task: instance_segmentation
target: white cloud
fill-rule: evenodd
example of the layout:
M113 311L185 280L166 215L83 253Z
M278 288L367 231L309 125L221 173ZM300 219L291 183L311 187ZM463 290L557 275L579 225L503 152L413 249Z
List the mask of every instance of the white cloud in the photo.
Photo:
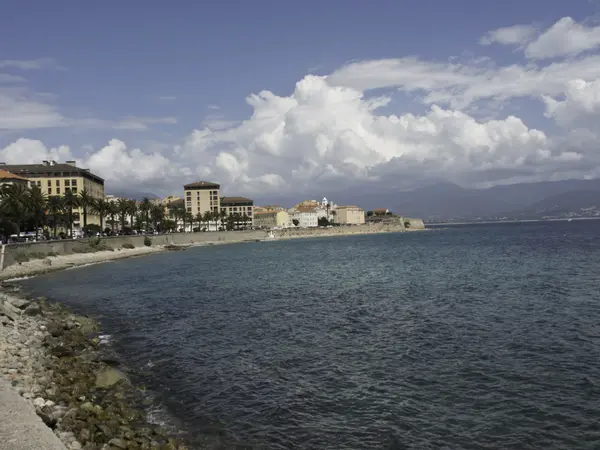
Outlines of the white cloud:
M536 35L536 28L532 25L514 25L514 26L499 28L485 34L480 40L480 44L485 45L496 43L504 45L521 45L531 40Z
M0 88L0 130L20 130L38 128L61 127L67 124L66 119L51 105L37 101L24 91L18 90L9 90Z
M489 58L455 60L451 63L425 60L416 57L352 62L325 76L308 75L301 79L289 95L277 95L267 90L247 96L247 102L253 113L242 121L230 121L216 105L210 105L203 121L177 144L145 150L116 139L101 148L75 151L73 156L107 180L107 190L132 187L178 194L185 182L201 179L219 181L225 188L225 193L255 196L291 196L357 189L403 189L433 180L449 179L473 186L567 177L588 177L600 173L600 157L595 148L600 135L599 118L600 104L600 58L588 40L586 45L569 43L570 47L557 47L558 53L569 58L499 66ZM176 117L127 117L115 120L65 118L54 109L24 96L6 96L13 104L3 104L0 89L0 126L24 129L36 124L145 131L154 125L177 123ZM556 30L556 24L544 33L525 26L509 27L486 34L486 43L501 43L544 54L540 43ZM3 159L17 158L26 153L28 159L43 160L53 151L65 159L68 146L49 150L39 141L19 140L0 151ZM394 90L401 90L422 103L418 113L400 113ZM530 120L544 106L546 116L560 126L537 130ZM514 99L527 99L518 115L514 107ZM14 117L28 117L27 126ZM407 111L411 105L402 104L401 111Z
M585 127L595 129L600 127L600 92L600 78L592 82L587 82L581 79L577 79L568 83L564 96L564 100L558 100L550 96L543 97L546 107L545 115L553 119L560 125L566 127Z
M590 27L577 23L570 17L564 17L559 20L551 27L543 33L534 41L528 44L525 50L525 54L528 58L537 59L553 58L570 55L574 55L600 47L600 26Z
M21 70L41 70L46 69L61 70L65 70L55 59L51 58L37 58L39 59L27 60L0 60L0 68L13 68Z
M0 73L0 84L25 83L27 80L23 77L15 75Z

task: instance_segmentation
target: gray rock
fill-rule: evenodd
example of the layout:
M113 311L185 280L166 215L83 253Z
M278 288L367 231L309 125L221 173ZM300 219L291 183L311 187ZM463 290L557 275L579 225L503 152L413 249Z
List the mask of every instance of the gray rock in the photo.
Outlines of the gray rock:
M30 316L36 316L40 314L41 314L41 310L40 306L34 303L32 303L27 307L25 308L24 313L25 315Z
M24 309L32 303L31 300L29 300L22 298L11 298L11 299L7 301L17 308L22 310Z
M60 324L55 322L52 322L47 324L47 331L54 337L60 337L64 332L63 328Z
M122 439L114 438L115 439L111 439L108 444L113 447L115 447L118 449L127 449L127 443L126 441Z
M14 321L18 319L21 315L21 311L5 299L0 297L0 315L4 315Z
M77 441L73 441L70 446L70 449L73 450L80 450L82 449L82 445Z

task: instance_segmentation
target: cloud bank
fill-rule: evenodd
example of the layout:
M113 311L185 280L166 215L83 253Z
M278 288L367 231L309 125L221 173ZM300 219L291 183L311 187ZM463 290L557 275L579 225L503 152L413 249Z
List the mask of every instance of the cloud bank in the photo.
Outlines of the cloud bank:
M485 52L498 45L509 46L522 55L524 62L500 66L489 57L454 62L428 61L416 57L352 62L325 76L307 75L298 81L290 94L282 97L267 90L249 95L246 100L253 113L243 121L228 120L217 107L211 106L200 127L158 152L130 146L118 139L107 139L107 144L95 149L49 148L41 142L23 137L0 150L0 162L38 162L44 159L76 159L106 179L107 187L179 193L184 183L199 179L216 180L229 191L258 197L315 195L352 190L405 189L443 179L473 186L576 177L596 177L600 171L600 156L596 149L600 95L600 29L565 17L543 30L536 25L509 26L489 32L478 40ZM45 103L0 92L0 128L26 130L35 122L39 127L82 126ZM89 121L89 125L145 131L154 126L178 122L175 118L128 118L117 121ZM398 102L407 95L415 101L409 105ZM399 112L416 105L419 112ZM528 123L543 123L536 128Z

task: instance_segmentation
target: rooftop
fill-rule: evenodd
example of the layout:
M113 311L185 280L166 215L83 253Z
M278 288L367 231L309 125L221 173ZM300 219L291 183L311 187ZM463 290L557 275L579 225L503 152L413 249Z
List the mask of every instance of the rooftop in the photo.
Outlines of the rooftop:
M0 169L0 179L7 180L13 180L30 181L26 178L18 175L16 175L6 170Z
M204 181L199 181L195 182L184 185L184 189L220 189L220 185L216 183Z
M104 185L104 180L96 175L92 174L89 169L80 168L76 166L74 161L69 161L65 163L57 163L54 161L42 161L44 162L41 164L0 165L0 167L4 170L26 177L39 176L63 176L67 177L76 174L93 180Z
M253 200L243 197L222 197L220 201L221 202L221 206L223 206L227 204L240 203L253 203Z
M343 206L338 206L337 209L356 209L361 210L363 209L355 205L345 205Z

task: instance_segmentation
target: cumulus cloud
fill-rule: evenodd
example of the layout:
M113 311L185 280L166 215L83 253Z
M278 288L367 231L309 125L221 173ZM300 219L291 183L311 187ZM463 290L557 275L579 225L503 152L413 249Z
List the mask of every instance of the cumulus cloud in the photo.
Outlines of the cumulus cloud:
M570 55L574 55L600 47L600 26L590 27L578 23L570 17L564 17L559 20L551 27L543 33L534 41L528 44L525 50L525 54L528 58L537 59L553 58Z
M485 45L496 43L504 45L521 45L531 40L536 35L536 28L532 25L514 25L514 26L498 28L485 34L480 40L480 44Z
M250 94L246 100L253 112L244 120L232 121L215 105L207 105L208 114L197 128L172 145L151 150L114 138L101 147L73 151L68 147L47 148L42 142L20 139L0 151L0 157L8 162L25 154L33 162L48 159L75 159L107 180L107 189L142 188L165 194L181 192L183 183L202 179L220 182L226 194L241 194L265 198L285 195L289 197L355 191L406 189L435 180L448 179L473 186L574 177L589 177L600 173L600 157L595 149L600 133L597 120L600 107L600 55L593 53L592 39L577 39L566 47L557 47L556 54L569 57L544 63L543 41L554 34L558 23L543 32L522 25L489 32L481 42L518 46L540 57L536 63L497 65L491 58L455 59L452 63L426 60L416 57L351 62L326 76L306 75L297 82L288 95L278 95L268 90ZM176 124L177 118L127 117L115 120L86 119L85 126L118 130L146 130L156 125ZM421 102L419 112L406 112L409 105L397 105L397 89ZM536 129L529 119L543 107L545 116L560 126ZM83 119L73 122L60 115L49 126L84 126ZM0 90L0 127L16 127L3 107ZM30 114L34 115L37 107L41 116L57 111L30 104ZM512 107L516 99L527 101L521 112ZM21 103L33 100L20 98Z

